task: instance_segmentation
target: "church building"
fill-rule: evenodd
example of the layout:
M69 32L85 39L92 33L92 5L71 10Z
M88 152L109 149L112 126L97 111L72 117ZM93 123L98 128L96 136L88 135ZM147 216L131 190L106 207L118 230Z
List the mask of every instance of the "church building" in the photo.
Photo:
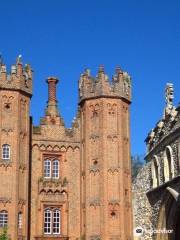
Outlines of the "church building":
M176 108L173 103L174 97L174 88L172 83L168 83L165 90L165 94L166 104L162 118L158 121L153 129L149 133L145 141L147 146L147 151L145 159L146 163L139 173L133 185L133 199L134 221L136 239L153 240L180 240L180 104Z

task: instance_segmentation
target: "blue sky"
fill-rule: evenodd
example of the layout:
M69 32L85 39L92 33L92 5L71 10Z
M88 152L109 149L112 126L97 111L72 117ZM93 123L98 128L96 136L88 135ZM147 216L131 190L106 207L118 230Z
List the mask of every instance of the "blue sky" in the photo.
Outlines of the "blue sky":
M77 109L78 95L78 80L81 73L86 66L91 69L92 74L96 74L97 69L100 64L104 64L107 74L111 77L117 64L119 65L131 75L133 84L133 101L131 107L131 136L132 154L145 154L145 148L144 139L149 131L163 114L163 109L165 105L164 94L164 89L167 81L174 83L175 91L175 104L177 105L180 100L180 52L180 1L176 0L123 0L83 0L33 0L29 1L23 0L7 0L0 3L0 20L1 24L0 37L0 50L8 67L14 63L18 54L23 54L23 63L30 63L34 70L34 87L31 108L34 124L38 125L40 117L44 115L44 111L47 99L47 88L45 80L48 76L57 76L60 80L58 87L58 96L60 111L68 127L69 127Z

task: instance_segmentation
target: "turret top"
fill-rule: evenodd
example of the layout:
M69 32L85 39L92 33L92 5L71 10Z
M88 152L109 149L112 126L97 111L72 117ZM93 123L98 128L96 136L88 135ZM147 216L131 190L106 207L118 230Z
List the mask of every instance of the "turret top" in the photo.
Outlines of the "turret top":
M111 80L110 82L108 77L105 73L104 67L101 65L98 70L98 73L96 77L92 77L89 70L85 70L83 74L82 73L79 82L79 92L80 102L81 102L87 99L99 97L116 97L123 98L130 102L131 102L131 79L127 72L123 72L119 66L118 68L117 66L115 75L112 78L112 82Z
M33 72L30 65L29 64L25 64L25 66L23 66L22 61L22 57L23 56L19 55L16 60L16 64L11 65L11 69L10 74L7 70L7 68L5 64L3 63L2 56L0 58L0 89L4 89L19 90L31 96L32 94L32 72Z

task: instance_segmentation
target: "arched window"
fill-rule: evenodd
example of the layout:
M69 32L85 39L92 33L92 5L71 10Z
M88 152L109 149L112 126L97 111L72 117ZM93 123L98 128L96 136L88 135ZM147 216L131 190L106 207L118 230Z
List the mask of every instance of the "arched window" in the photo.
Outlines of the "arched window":
M59 178L59 161L57 160L53 160L52 171L52 178L57 178L55 179Z
M152 176L152 180L153 188L157 187L158 186L159 186L160 173L159 164L158 157L156 156L154 156L151 167Z
M172 148L169 146L167 146L165 151L164 164L164 178L165 182L171 180L174 176L174 165L172 152Z
M46 209L44 212L44 234L51 234L52 220L52 213L50 209Z
M53 212L53 234L60 234L60 213L59 209L55 209Z
M44 212L44 234L60 234L60 210L58 209L45 209Z
M2 146L2 159L5 160L10 160L10 145L6 144L5 144L3 145Z
M51 178L51 161L47 159L44 161L44 177L47 178Z
M0 227L6 227L8 223L8 212L4 210L0 212Z
M22 212L19 212L18 215L18 228L21 229L22 229Z

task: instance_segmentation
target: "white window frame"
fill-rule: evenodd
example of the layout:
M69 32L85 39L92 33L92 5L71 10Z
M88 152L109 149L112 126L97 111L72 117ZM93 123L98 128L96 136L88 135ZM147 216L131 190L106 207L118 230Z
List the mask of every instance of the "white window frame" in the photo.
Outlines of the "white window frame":
M53 211L53 215L52 228L52 232L54 235L59 234L61 233L60 229L61 231L61 211L58 209L54 209ZM55 225L56 223L56 227Z
M44 212L44 233L45 235L49 235L52 234L52 210L48 209L45 209ZM46 226L45 228L45 224L49 224L49 226ZM47 214L51 214L49 216L45 215ZM45 219L50 219L48 221ZM49 229L48 231L46 230Z
M51 160L47 159L45 159L44 162L44 178L49 179L51 178Z
M2 147L2 159L5 160L10 160L10 154L11 156L10 151L11 153L10 149L10 145L8 144L3 144Z
M5 210L1 211L0 212L0 228L3 227L7 227L8 223L8 212Z
M23 223L23 217L22 212L19 212L18 215L18 229L22 229Z
M55 179L59 179L59 168L60 164L58 159L56 159L52 161L52 178Z
M57 208L53 209L47 208L45 209L44 210L44 227L43 232L44 230L44 235L60 235L61 233L61 210ZM46 215L49 214L49 216ZM49 226L46 225L49 224ZM48 222L47 220L48 218Z

